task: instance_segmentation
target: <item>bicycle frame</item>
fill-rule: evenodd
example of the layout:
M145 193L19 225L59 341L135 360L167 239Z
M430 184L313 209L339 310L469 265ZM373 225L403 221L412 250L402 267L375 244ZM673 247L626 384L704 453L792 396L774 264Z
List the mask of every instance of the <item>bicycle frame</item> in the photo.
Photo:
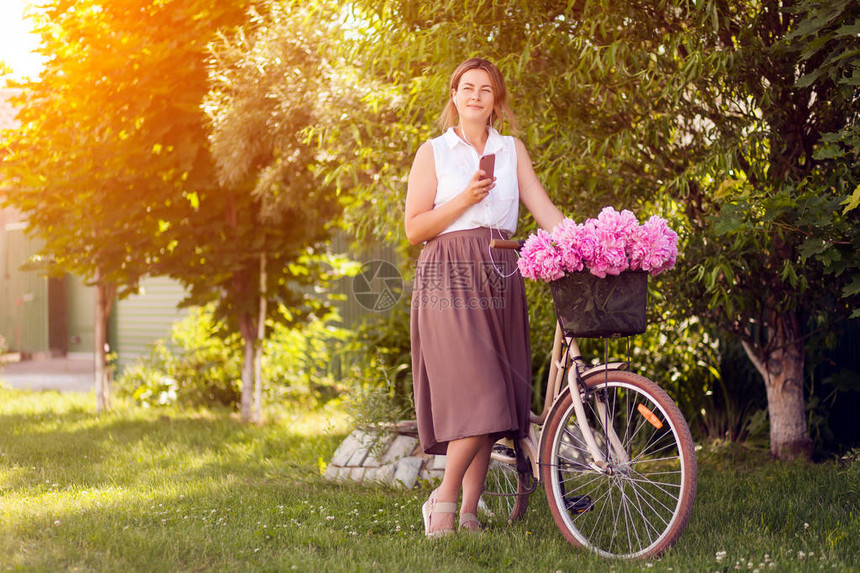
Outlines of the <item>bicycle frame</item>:
M570 393L577 417L577 421L584 438L595 470L602 471L606 466L606 459L597 444L587 420L580 392L585 388L585 381L593 376L612 370L625 370L628 366L627 362L616 361L590 367L583 361L578 344L575 338L563 335L560 325L556 323L550 366L543 408L540 414L530 413L530 422L543 426L547 418L558 406L566 393ZM539 452L543 451L544 440L551 439L541 431L539 439L530 427L529 436L521 441L521 445L531 461L533 475L538 481L540 477L539 466L544 461L539 459ZM617 459L627 462L627 453L611 424L607 424L604 428ZM604 404L598 402L599 418L609 420ZM567 371L566 384L564 379L565 371ZM566 351L561 351L566 345Z

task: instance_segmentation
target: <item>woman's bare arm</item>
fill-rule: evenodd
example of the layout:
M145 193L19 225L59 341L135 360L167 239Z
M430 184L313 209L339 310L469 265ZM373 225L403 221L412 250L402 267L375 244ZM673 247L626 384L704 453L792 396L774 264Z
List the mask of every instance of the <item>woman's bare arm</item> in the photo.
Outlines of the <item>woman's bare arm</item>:
M405 211L405 229L407 238L413 245L434 238L444 230L472 205L483 199L494 184L490 179L480 180L481 172L476 172L464 191L449 201L434 209L437 185L434 156L431 143L427 142L419 148L409 175Z

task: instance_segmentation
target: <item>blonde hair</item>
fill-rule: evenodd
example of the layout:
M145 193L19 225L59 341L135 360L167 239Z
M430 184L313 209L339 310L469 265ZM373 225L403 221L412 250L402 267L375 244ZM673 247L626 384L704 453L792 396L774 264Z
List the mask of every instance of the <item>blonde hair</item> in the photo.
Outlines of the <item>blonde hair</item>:
M457 91L462 76L468 71L475 69L484 70L489 76L493 90L494 100L493 111L487 123L501 132L505 126L512 132L517 132L517 124L513 113L507 102L507 93L504 79L499 69L491 62L482 58L475 57L462 62L454 71L450 80L447 102L437 122L442 131L458 124L459 115L450 95L451 90Z

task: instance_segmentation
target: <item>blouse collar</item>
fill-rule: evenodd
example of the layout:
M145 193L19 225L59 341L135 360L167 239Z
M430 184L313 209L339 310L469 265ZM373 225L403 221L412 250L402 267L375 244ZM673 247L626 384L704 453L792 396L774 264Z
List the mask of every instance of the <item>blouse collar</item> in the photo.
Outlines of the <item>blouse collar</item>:
M484 150L484 155L495 153L502 149L502 137L496 129L492 127L489 127L489 135ZM444 140L450 148L454 148L459 144L470 147L473 147L466 143L463 139L458 136L453 127L449 127L447 131L443 134Z

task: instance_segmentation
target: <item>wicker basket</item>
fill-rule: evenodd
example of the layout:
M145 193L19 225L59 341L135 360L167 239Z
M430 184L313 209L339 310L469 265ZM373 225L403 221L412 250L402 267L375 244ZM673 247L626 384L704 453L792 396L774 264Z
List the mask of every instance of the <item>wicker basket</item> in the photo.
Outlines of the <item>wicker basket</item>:
M629 271L616 275L609 275L602 279L587 272L569 273L560 279L549 282L559 321L565 332L576 337L590 337L597 338L630 336L644 332L646 327L647 273L640 271Z

